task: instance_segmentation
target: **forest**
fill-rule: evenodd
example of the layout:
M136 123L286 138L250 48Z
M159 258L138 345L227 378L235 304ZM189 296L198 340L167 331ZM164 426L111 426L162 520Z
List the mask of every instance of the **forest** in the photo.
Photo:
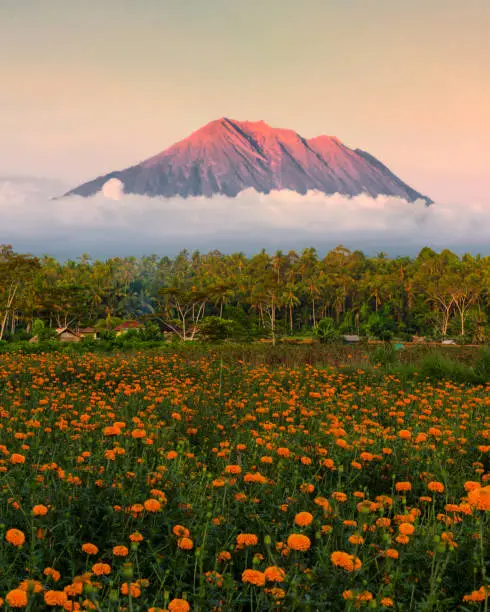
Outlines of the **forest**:
M37 330L49 336L50 330L66 327L77 329L90 326L107 333L122 321L135 320L144 323L147 333L159 334L163 331L173 331L185 340L194 339L205 329L212 336L243 340L262 337L273 338L312 335L321 328L333 337L339 334L356 334L370 338L410 340L414 335L431 340L453 338L462 343L484 343L489 333L490 297L488 282L490 275L490 257L458 255L448 250L437 253L429 248L423 248L415 258L405 257L391 258L381 252L373 257L339 246L321 257L315 248L306 248L300 253L294 251L269 253L264 250L250 257L241 252L230 254L213 251L206 253L182 251L174 257L156 255L95 260L86 254L63 263L50 256L36 257L15 251L11 245L1 245L0 250L0 341L27 340Z

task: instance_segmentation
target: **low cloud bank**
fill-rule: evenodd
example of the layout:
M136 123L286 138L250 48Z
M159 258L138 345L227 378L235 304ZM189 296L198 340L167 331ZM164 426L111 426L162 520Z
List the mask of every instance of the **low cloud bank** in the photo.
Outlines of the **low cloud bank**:
M340 195L327 196L318 192L309 192L304 196L288 191L277 191L267 195L248 190L233 198L223 196L167 199L125 195L119 182L114 179L108 182L100 193L90 198L73 197L57 199L52 198L66 191L66 186L54 181L26 178L0 177L0 243L11 243L16 250L40 255L46 253L62 258L73 258L85 252L97 257L151 254L173 255L183 248L202 250L219 249L226 253L241 250L251 254L262 248L289 250L315 246L321 254L339 244L371 254L384 250L392 256L416 254L425 245L437 249L449 248L460 253L467 251L490 255L490 203L469 206L437 204L427 207L423 201L409 203L398 198L380 196L374 199L364 194L350 199Z

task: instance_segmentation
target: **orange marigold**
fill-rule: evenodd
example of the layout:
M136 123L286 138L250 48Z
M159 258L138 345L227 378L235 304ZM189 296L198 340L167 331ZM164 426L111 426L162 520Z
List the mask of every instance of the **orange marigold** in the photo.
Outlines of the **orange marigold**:
M115 556L119 556L124 557L128 555L129 551L127 547L125 546L120 545L118 546L113 547L113 553Z
M477 603L485 601L490 595L490 589L486 588L483 586L479 589L474 591L470 594L463 597L463 601L468 601Z
M111 566L109 564L103 563L97 563L92 566L92 571L96 576L106 575L110 574L111 570Z
M402 481L404 482L397 482L395 485L395 489L398 493L399 492L411 491L412 487L411 483L406 481Z
M445 489L444 485L441 483L436 481L432 481L428 483L428 489L432 492L443 493Z
M12 589L6 596L6 600L10 607L15 608L22 608L28 605L28 598L26 592L20 589Z
M7 531L5 536L5 540L9 543L17 547L19 547L23 545L25 541L25 537L24 533L20 530L13 528Z
M246 569L242 574L242 582L252 584L256 586L264 586L266 580L265 573L257 570L250 569Z
M25 463L25 458L23 455L15 453L13 453L10 458L10 462L13 464L21 464Z
M304 527L309 525L312 523L313 519L314 518L312 514L308 512L301 512L297 514L296 515L294 521L296 525Z
M258 544L258 539L257 535L253 534L238 534L236 538L237 545L238 547L253 546Z
M144 502L144 507L146 511L151 512L158 512L161 508L161 504L158 500L154 499L149 499Z
M190 607L189 603L185 600L176 598L176 599L171 600L168 605L168 611L171 612L188 612L190 611Z
M311 542L309 538L303 534L299 534L293 533L288 538L287 543L288 547L292 550L299 551L306 551L311 547Z
M471 490L468 495L468 502L471 507L479 510L490 511L490 485L484 487L478 488Z
M173 534L179 537L189 537L190 533L188 529L181 525L175 525L172 530Z
M281 568L276 566L270 566L265 569L264 573L266 581L271 582L284 582L286 575L285 571Z
M331 554L331 562L335 565L344 569L350 572L359 570L362 567L362 563L359 558L342 551L337 551Z
M415 528L411 523L404 522L399 525L399 530L401 534L406 535L410 535L414 534Z
M33 507L32 512L34 516L43 516L47 514L48 512L48 508L42 504L38 504Z
M240 466L238 465L227 465L225 469L225 473L232 474L240 474L241 472L242 471Z
M97 546L91 543L86 543L82 545L82 551L89 555L94 555L98 554L99 550Z
M68 600L68 595L63 591L48 590L44 595L44 599L45 603L49 606L63 606Z
M185 550L191 550L193 547L193 540L187 537L183 537L179 539L177 544L180 549Z
M361 535L356 534L352 534L348 539L351 544L357 545L361 545L363 544L365 540L364 539Z
M121 592L123 595L127 595L131 594L131 597L136 598L140 597L141 593L141 589L139 584L135 582L129 584L126 582L122 584L121 588Z

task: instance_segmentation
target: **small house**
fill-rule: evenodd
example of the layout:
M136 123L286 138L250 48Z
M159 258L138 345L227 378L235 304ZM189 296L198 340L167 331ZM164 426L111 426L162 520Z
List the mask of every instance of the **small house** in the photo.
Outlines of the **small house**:
M78 332L79 336L80 335L82 339L84 338L97 339L98 337L98 333L96 329L92 327L85 327L87 328L79 329Z
M78 333L67 327L62 328L58 328L56 331L57 334L56 339L61 342L80 342L82 338Z
M127 321L117 325L114 329L115 334L116 332L116 337L126 333L130 330L137 330L143 328L144 326L143 324L137 321Z

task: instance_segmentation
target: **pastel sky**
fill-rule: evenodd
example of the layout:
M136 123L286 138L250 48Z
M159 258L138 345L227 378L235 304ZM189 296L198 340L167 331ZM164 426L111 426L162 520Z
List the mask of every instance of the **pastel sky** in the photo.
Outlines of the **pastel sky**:
M324 133L339 137L345 144L371 152L414 188L438 201L464 204L487 203L490 162L490 0L0 0L0 175L26 175L62 179L72 186L106 172L131 165L162 150L209 121L224 116L241 120L264 120L274 126L293 128L307 138Z

